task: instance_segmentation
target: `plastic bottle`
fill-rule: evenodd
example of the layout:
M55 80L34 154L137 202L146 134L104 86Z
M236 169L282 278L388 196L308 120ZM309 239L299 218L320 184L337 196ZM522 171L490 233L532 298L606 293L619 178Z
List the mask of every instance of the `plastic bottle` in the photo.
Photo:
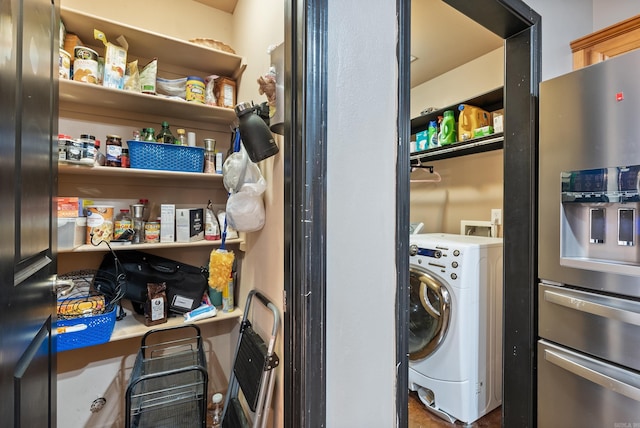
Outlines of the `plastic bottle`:
M217 240L221 239L221 235L220 228L217 218L214 213L211 200L209 200L207 206L205 210L205 235L204 233L205 240Z
M100 140L95 140L95 163L96 165L105 166L106 162L106 158L104 154L100 149Z
M155 129L153 128L144 128L142 141L147 142L156 142L155 135Z
M180 145L183 146L187 146L187 142L185 133L185 129L179 128L181 129L177 129L178 139L177 139Z
M222 424L223 400L223 395L220 393L215 393L212 397L212 402L213 406L212 411L212 428L220 428Z
M433 120L429 122L427 138L428 144L427 148L429 149L439 147L438 140L437 121Z
M455 119L453 110L448 110L444 112L444 116L442 122L440 132L438 135L438 140L440 145L447 145L456 142L456 138Z
M205 148L204 157L204 173L212 174L216 173L216 156L215 147L216 143L215 139L205 138L204 141Z
M175 143L175 139L170 129L169 124L167 121L163 121L161 124L162 127L160 131L156 136L156 142L168 144L173 144Z

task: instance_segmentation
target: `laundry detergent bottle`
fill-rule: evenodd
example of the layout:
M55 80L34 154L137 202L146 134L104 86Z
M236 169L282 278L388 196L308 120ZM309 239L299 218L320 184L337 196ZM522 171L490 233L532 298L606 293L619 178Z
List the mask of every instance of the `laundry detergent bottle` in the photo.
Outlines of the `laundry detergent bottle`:
M456 142L456 132L454 110L448 110L444 112L444 113L439 134L438 135L438 141L441 146L451 144Z
M429 123L427 134L427 141L428 145L427 148L432 149L430 148L435 148L439 146L438 141L437 121L433 120Z
M480 108L471 105L461 104L458 107L459 112L458 123L458 131L457 135L460 141L465 141L474 138L474 130L478 128L490 125L490 114L486 111Z

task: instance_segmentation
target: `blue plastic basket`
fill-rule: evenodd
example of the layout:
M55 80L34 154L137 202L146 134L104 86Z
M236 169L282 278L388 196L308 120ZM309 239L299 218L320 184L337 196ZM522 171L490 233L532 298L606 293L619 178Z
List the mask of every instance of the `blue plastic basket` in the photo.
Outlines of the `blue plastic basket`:
M101 344L105 343L109 341L115 325L116 319L117 305L110 312L92 316L58 320L57 327L76 327L84 329L76 331L69 331L57 334L57 350L58 352Z
M129 140L128 143L131 168L157 170L161 170L187 172L203 172L204 160L204 148L169 144L148 142Z

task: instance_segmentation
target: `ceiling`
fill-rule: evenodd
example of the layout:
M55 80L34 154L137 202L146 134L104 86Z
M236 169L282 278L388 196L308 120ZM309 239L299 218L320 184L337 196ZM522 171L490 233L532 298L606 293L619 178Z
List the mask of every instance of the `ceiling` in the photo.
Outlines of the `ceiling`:
M441 0L411 0L411 54L419 59L411 63L411 87L416 86L496 49L503 45L503 40L456 10ZM206 5L229 13L233 13L238 0L195 0Z
M503 39L497 36L445 3L441 0L411 0L411 54L419 59L411 62L411 88L427 81L496 49L503 45Z

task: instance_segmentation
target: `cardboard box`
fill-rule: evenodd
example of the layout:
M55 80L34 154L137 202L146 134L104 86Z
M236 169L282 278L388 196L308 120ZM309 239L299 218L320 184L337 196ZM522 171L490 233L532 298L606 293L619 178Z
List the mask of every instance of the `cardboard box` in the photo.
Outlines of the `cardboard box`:
M476 128L474 131L474 138L476 138L490 135L494 133L494 128L491 126L482 126L484 127Z
M57 197L57 218L75 218L79 216L79 198L77 197Z
M176 209L175 213L176 217L176 242L190 242L199 241L204 239L204 208L182 208L180 209Z
M94 30L94 38L102 41L105 47L103 81L103 86L108 88L123 89L124 85L124 78L126 67L128 44L126 40L123 36L118 37L117 39L121 46L119 46L107 41L106 36L100 30Z
M504 132L504 109L500 109L493 112L492 113L494 133L499 133Z
M160 227L160 242L175 242L175 231L176 227L175 216L175 204L161 204Z

